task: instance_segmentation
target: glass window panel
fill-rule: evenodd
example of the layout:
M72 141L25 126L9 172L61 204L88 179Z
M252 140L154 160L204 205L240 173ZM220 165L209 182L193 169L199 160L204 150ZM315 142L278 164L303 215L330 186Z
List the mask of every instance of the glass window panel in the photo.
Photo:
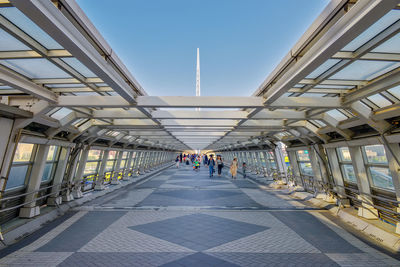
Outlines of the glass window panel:
M16 150L14 157L13 162L29 162L31 159L31 157L33 150L34 145L33 144L29 144L19 143Z
M116 157L117 151L109 151L108 159L111 160L115 159Z
M361 61L356 61L352 63L331 77L331 79L357 80L371 80L400 66L400 62L389 62L377 61L359 60Z
M400 33L399 33L393 37L385 42L374 49L373 48L372 52L385 53L400 53Z
M42 178L42 182L45 181L47 181L51 179L52 177L51 178L53 166L56 164L52 163L47 163L45 166Z
M341 164L343 176L344 180L349 181L347 182L357 183L357 180L355 175L353 166L349 164L343 164L342 166Z
M126 152L123 152L122 157L124 159L126 159L128 156L128 152L124 151Z
M25 184L25 181L29 165L24 165L20 166L16 165L18 166L12 166L10 171L9 176L6 187L6 190L9 189L17 187L22 186Z
M389 101L389 100L385 98L381 95L380 94L376 94L368 97L366 98L371 101L376 105L382 108L383 107L389 106L393 104Z
M310 161L309 152L308 150L298 150L300 151L296 151L296 152L298 159L298 160L303 161Z
M0 46L0 51L15 51L28 50L32 50L27 46L23 44L23 43L19 41L11 35L4 31L5 30L0 29L0 41L1 39Z
M339 160L342 162L351 162L351 156L349 150L349 148L347 147L339 147L341 148L337 148L337 152L339 157Z
M392 179L389 168L377 167L368 167L369 171L374 186L384 189L394 190L394 188Z
M305 78L314 79L318 77L332 67L340 61L339 59L329 59L326 61L317 68Z
M121 160L120 167L120 168L124 168L126 163L126 160Z
M81 74L86 77L96 77L96 75L91 71L83 64L78 60L76 58L70 57L68 58L62 58L62 60L72 67Z
M383 164L387 164L387 159L385 150L383 145L372 145L368 146L365 146L363 147L367 160L368 163Z
M312 168L311 163L307 162L300 162L299 165L301 174L306 175L314 176L313 172Z
M46 59L40 58L31 59L16 59L0 60L0 64L1 64L27 77L32 79L41 78L70 78L71 76Z
M354 51L362 45L369 41L371 39L376 35L399 19L400 19L400 11L396 10L392 10L385 15L366 30L351 42L345 46L342 50L347 51Z
M99 162L97 161L93 161L95 162L86 162L84 173L84 175L95 173L97 172L97 167Z
M114 160L110 160L112 161L107 161L106 166L106 171L110 171L113 170L114 164Z
M5 17L22 30L44 46L48 49L62 49L64 48L60 45L39 27L15 7L10 7L6 8L0 8L0 14Z
M336 109L333 110L331 110L327 112L326 113L331 116L335 119L339 121L342 121L347 119L349 118L342 113Z
M99 160L101 155L101 150L89 150L88 154L88 158L86 159L91 160Z
M47 157L47 159L45 160L49 161L53 161L56 155L57 146L50 146Z
M397 86L387 90L387 91L393 95L400 100L400 85L398 86Z

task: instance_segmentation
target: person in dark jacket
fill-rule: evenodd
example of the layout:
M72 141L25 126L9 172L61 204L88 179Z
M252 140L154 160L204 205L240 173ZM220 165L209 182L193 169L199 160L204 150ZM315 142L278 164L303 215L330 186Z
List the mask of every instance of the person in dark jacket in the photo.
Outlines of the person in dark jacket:
M209 176L212 177L214 172L215 161L214 160L212 155L211 154L208 162L209 170Z

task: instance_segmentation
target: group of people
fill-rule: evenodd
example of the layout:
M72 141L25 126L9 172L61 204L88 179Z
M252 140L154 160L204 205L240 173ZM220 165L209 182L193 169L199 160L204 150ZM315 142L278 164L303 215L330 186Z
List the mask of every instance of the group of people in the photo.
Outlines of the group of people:
M190 165L190 161L193 166L193 170L199 171L200 167L202 161L206 167L207 165L209 169L209 173L210 179L215 172L215 166L217 169L217 175L220 176L222 175L222 171L224 164L222 157L218 154L216 160L214 160L214 157L211 153L210 155L204 154L201 156L197 154L182 154L178 155L175 161L176 163L176 167L179 168L179 166L183 161L186 165ZM230 166L230 172L232 179L236 179L237 177L238 166L238 162L237 158L234 158ZM243 173L243 177L246 178L246 163L243 163L242 169Z

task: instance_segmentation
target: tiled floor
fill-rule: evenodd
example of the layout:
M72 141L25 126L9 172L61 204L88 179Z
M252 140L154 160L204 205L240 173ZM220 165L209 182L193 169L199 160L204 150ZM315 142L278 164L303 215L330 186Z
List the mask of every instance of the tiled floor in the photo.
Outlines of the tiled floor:
M232 180L224 176L209 178L206 168L197 173L188 168L177 169L171 168L137 186L131 185L89 203L66 216L63 222L48 226L48 230L26 238L17 249L0 259L0 266L198 266L400 266L399 262L361 242L337 226L327 225L312 214L321 214L326 211L313 209L306 210L304 204L297 205L295 201L289 202L273 192L263 190L251 181L242 179Z

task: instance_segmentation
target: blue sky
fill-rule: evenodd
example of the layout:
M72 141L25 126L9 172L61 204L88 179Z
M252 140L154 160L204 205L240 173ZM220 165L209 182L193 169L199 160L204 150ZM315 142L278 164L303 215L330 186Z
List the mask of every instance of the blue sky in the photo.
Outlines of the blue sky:
M116 2L107 0L78 0L79 4L97 28L149 95L195 95L196 48L200 47L201 77L201 94L209 96L221 95L248 96L252 94L292 47L328 3L328 0L205 0L198 1L190 0L121 0Z

